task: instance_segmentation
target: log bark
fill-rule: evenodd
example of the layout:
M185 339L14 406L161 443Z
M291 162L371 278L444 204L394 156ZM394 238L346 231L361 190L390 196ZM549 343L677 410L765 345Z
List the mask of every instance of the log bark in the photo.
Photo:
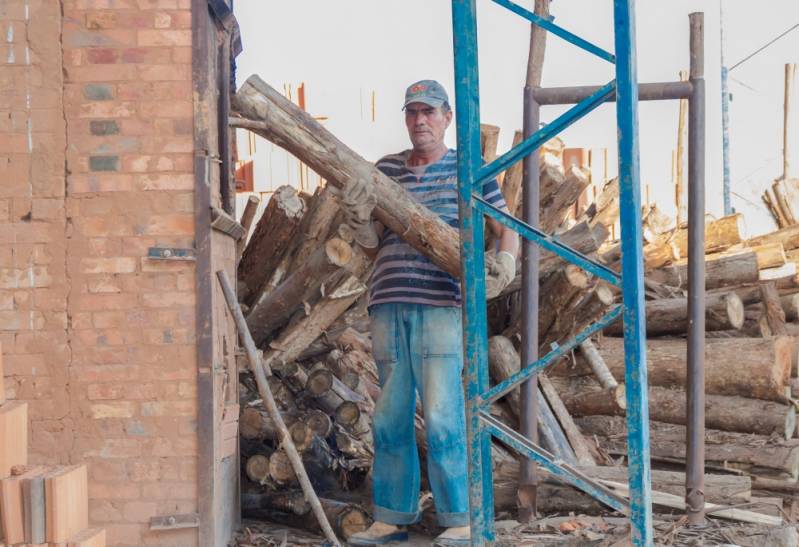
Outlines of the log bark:
M232 99L232 106L241 116L255 122L246 125L254 132L295 155L330 183L340 187L352 178L369 179L373 185L377 202L374 217L445 271L455 276L460 277L458 232L443 222L437 215L414 200L397 184L341 142L319 123L254 74L245 82Z
M274 440L278 439L279 432L277 427L272 419L267 412L255 407L247 407L241 413L239 420L239 429L241 437L246 439L269 440ZM296 417L285 412L281 414L284 421L289 426L296 421Z
M705 279L706 289L715 289L725 287L733 287L746 283L756 282L759 278L759 272L756 252L749 250L742 250L710 255L706 255L705 259L706 275ZM684 260L667 267L652 271L647 274L650 279L669 286L684 289L688 289L687 264Z
M238 266L238 275L239 283L246 287L246 304L250 306L269 279L290 244L305 211L305 205L295 189L289 186L280 186L272 196L256 226L244 251Z
M334 225L334 220L340 209L337 202L326 185L317 191L310 204L309 209L299 227L295 244L290 253L290 262L288 266L288 271L294 271L319 247L323 245Z
M512 166L505 172L502 188L502 191L509 211L515 216L519 217L519 209L521 202L521 186L523 175L523 162L519 161ZM523 136L522 131L516 130L512 142L512 147L522 142Z
M781 301L774 283L765 283L760 286L760 290L763 309L770 331L772 335L787 335L786 323L786 315L782 307Z
M555 321L543 338L542 351L548 351L553 342L562 343L587 327L596 320L610 308L614 302L613 292L607 284L600 282L578 296L558 315Z
M330 275L342 268L351 273L361 271L365 265L358 262L369 260L363 253L353 251L352 246L335 236L322 245L286 277L282 283L269 293L262 293L254 300L247 318L247 322L257 346L263 344L274 332L288 321L292 313L310 299L320 288Z
M578 167L571 166L564 175L559 168L545 162L541 162L540 167L541 174L540 179L540 218L539 223L540 229L546 233L551 233L562 224L564 220L569 213L572 205L576 202L580 195L590 183L585 173Z
M603 387L591 378L567 379L555 377L551 379L562 399L569 413L576 417L596 415L625 415L626 409L625 389L623 384L619 384L614 387L608 388Z
M579 346L583 356L593 372L595 377L603 388L607 390L614 388L619 384L607 367L603 359L599 353L596 347L591 339L586 339Z
M611 227L615 225L619 217L620 210L618 178L613 178L605 184L594 202L586 212L586 217L590 219L589 222L591 226L602 225L610 231Z
M244 235L237 243L237 259L240 259L246 247L250 231L260 202L260 198L254 194L249 196L245 205L240 221L241 226L244 228Z
M333 423L329 415L322 411L317 409L311 409L305 414L304 421L318 437L324 439L329 437L333 431Z
M706 462L723 462L727 465L787 475L795 480L799 474L799 440L795 439L779 441L764 435L755 435L712 430L706 430ZM603 449L614 455L626 454L626 421L624 417L614 416L588 416L576 420L583 431L597 436ZM686 447L685 443L686 433L684 426L650 421L650 443L652 457L678 461L684 461Z
M751 238L746 241L746 246L753 247L769 243L781 243L786 251L799 248L799 225L795 225L759 236Z
M710 394L727 395L736 395L780 402L784 400L784 390L789 378L792 355L797 349L792 337L780 336L767 339L755 338L740 338L708 339L706 345L706 392ZM686 341L681 339L655 339L647 341L648 380L650 385L669 387L685 386L686 362ZM598 348L601 355L614 377L624 378L624 358L623 339L606 337ZM560 367L553 369L553 374L591 374L591 369L578 353L576 370Z
M796 412L795 407L779 403L736 396L706 395L705 416L705 424L707 428L734 432L767 435L775 434L785 439L793 438L796 428ZM659 422L682 425L686 425L686 397L684 391L652 386L649 390L650 419Z
M785 317L786 321L795 322L799 319L799 293L794 293L780 296L780 301Z
M646 322L647 336L681 335L687 333L689 319L688 312L687 297L652 300L646 302ZM734 291L727 292L706 294L706 331L737 330L743 326L744 318L744 307L740 297ZM621 336L623 326L620 320L605 328L605 333L614 336Z

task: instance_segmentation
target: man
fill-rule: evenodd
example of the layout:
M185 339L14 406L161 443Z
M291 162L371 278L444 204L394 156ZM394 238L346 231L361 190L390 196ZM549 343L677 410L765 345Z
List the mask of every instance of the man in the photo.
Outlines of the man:
M463 368L460 283L390 231L370 219L376 201L369 180L352 180L338 193L341 205L360 245L377 259L371 281L369 309L373 350L383 391L372 418L375 452L373 471L374 524L366 531L351 536L349 545L378 545L408 539L403 527L419 520L420 469L413 427L417 389L422 400L427 436L427 470L439 524L447 529L436 539L435 545L469 545L468 487L464 397L461 378ZM414 198L455 228L459 226L456 166L456 152L444 145L444 137L453 117L445 89L437 82L425 79L408 87L403 108L412 149L380 159L375 166L402 186ZM495 267L486 274L488 295L497 295L514 277L518 239L516 233L489 219L490 228L499 241ZM495 180L484 185L483 197L497 207L508 209Z

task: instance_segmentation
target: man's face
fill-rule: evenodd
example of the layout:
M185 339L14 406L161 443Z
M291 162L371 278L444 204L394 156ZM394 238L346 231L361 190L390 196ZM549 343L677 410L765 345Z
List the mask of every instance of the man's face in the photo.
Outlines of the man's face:
M405 109L405 122L414 150L428 150L436 148L443 142L445 133L452 120L452 111L443 112L441 107L433 107L421 102L414 102L407 105Z

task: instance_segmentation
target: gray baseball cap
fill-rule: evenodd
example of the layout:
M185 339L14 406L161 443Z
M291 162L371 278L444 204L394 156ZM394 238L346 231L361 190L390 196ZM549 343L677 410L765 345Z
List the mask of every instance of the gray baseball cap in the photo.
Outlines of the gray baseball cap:
M436 108L441 106L445 103L449 104L447 92L441 84L434 80L421 80L410 85L407 89L405 95L405 100L403 106L403 111L409 103L420 102Z

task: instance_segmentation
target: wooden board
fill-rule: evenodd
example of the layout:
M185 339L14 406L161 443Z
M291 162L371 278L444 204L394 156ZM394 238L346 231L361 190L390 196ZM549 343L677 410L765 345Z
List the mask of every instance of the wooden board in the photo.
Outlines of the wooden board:
M5 392L4 377L3 354L2 347L2 343L0 343L0 405L5 404Z
M27 403L18 401L11 401L0 406L0 478L11 476L11 467L27 464L28 431L27 412Z
M46 520L46 539L50 542L65 542L88 527L88 496L87 473L86 464L66 467L61 467L45 476Z
M24 480L31 478L42 473L44 467L37 467L19 475L10 477L0 480L0 520L4 534L5 543L13 544L26 542L24 530L24 509L22 485Z
M67 547L106 547L106 533L104 528L93 528L91 529L84 530L69 540Z

